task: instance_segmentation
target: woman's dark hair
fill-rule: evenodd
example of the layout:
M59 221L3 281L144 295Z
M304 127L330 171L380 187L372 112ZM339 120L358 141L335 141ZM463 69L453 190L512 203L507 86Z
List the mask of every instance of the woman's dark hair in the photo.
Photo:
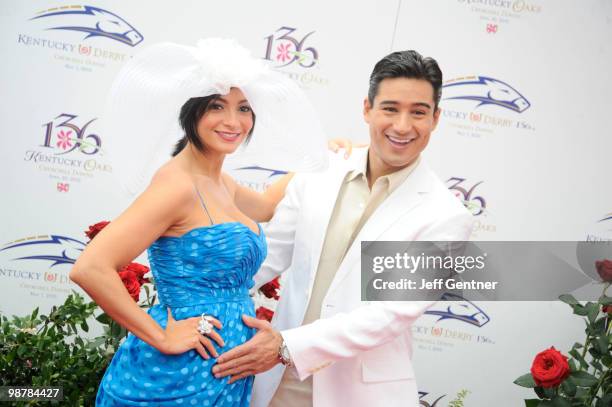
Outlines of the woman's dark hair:
M219 98L220 94L208 95L210 96L190 98L181 108L179 116L179 123L184 132L184 136L176 143L172 156L176 156L189 142L198 150L203 152L206 148L199 137L197 131L197 125L199 121L209 108L210 104ZM255 113L252 111L253 121L253 125L244 143L248 143L253 132L255 124Z

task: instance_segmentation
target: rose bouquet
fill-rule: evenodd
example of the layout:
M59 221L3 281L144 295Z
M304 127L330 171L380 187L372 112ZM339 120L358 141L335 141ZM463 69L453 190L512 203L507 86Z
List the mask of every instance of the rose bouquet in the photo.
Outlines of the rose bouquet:
M259 290L259 294L266 298L268 302L274 302L280 300L280 286L279 277L276 277L275 279L261 286ZM274 310L269 307L262 305L257 308L256 313L256 318L271 321L274 314Z
M586 338L584 343L575 343L566 356L553 347L538 353L532 363L531 372L516 379L514 383L524 387L533 388L538 398L525 400L526 407L612 407L612 344L611 325L612 297L607 296L606 292L612 282L612 260L596 261L596 269L604 285L603 292L598 301L582 304L570 295L560 295L560 300L571 306L574 314L584 317Z

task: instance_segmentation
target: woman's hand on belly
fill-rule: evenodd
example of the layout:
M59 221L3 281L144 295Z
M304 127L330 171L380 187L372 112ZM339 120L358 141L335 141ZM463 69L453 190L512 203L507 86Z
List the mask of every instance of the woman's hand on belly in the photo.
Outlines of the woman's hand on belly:
M220 347L225 346L224 340L214 329L209 333L205 335L201 333L198 328L202 317L193 317L178 321L173 318L170 309L168 309L168 320L163 341L157 347L162 353L169 354L180 354L188 351L194 349L205 359L209 359L211 355L216 358L218 354L212 342L213 339ZM212 317L208 317L208 320L217 330L222 328L221 322Z

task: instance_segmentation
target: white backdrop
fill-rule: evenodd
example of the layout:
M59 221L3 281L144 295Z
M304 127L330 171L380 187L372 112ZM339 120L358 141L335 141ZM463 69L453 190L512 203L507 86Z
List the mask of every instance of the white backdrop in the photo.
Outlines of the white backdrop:
M232 37L300 83L314 102L328 135L367 141L368 135L361 113L370 71L377 60L393 50L415 49L438 60L444 73L443 117L425 156L439 175L477 216L474 240L612 240L612 196L608 155L612 149L608 118L612 82L608 72L612 57L612 3L607 0L448 0L330 1L289 2L277 0L208 2L143 2L95 1L77 4L73 2L0 0L1 104L0 170L4 173L0 217L0 312L21 315L40 305L44 310L60 302L75 287L66 276L85 239L83 229L100 220L114 218L129 202L118 190L105 150L103 106L106 92L122 63L145 45L165 40L193 44L199 37ZM530 393L512 384L512 379L527 372L534 354L552 345L564 350L581 337L581 323L569 315L569 308L558 303L464 303L467 318L447 318L427 314L414 325L414 356L423 406L446 406L459 389L469 389L468 406L517 406ZM241 170L233 173L245 183L260 189L270 180L271 171ZM291 61L290 53L301 41L302 61Z

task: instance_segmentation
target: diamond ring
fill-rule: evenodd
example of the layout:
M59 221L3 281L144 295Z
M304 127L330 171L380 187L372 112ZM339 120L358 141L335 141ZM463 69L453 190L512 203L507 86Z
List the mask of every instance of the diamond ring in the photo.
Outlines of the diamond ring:
M197 330L203 335L206 335L211 333L213 329L212 330L213 326L211 323L212 317L204 314L201 315L201 319L199 322Z

